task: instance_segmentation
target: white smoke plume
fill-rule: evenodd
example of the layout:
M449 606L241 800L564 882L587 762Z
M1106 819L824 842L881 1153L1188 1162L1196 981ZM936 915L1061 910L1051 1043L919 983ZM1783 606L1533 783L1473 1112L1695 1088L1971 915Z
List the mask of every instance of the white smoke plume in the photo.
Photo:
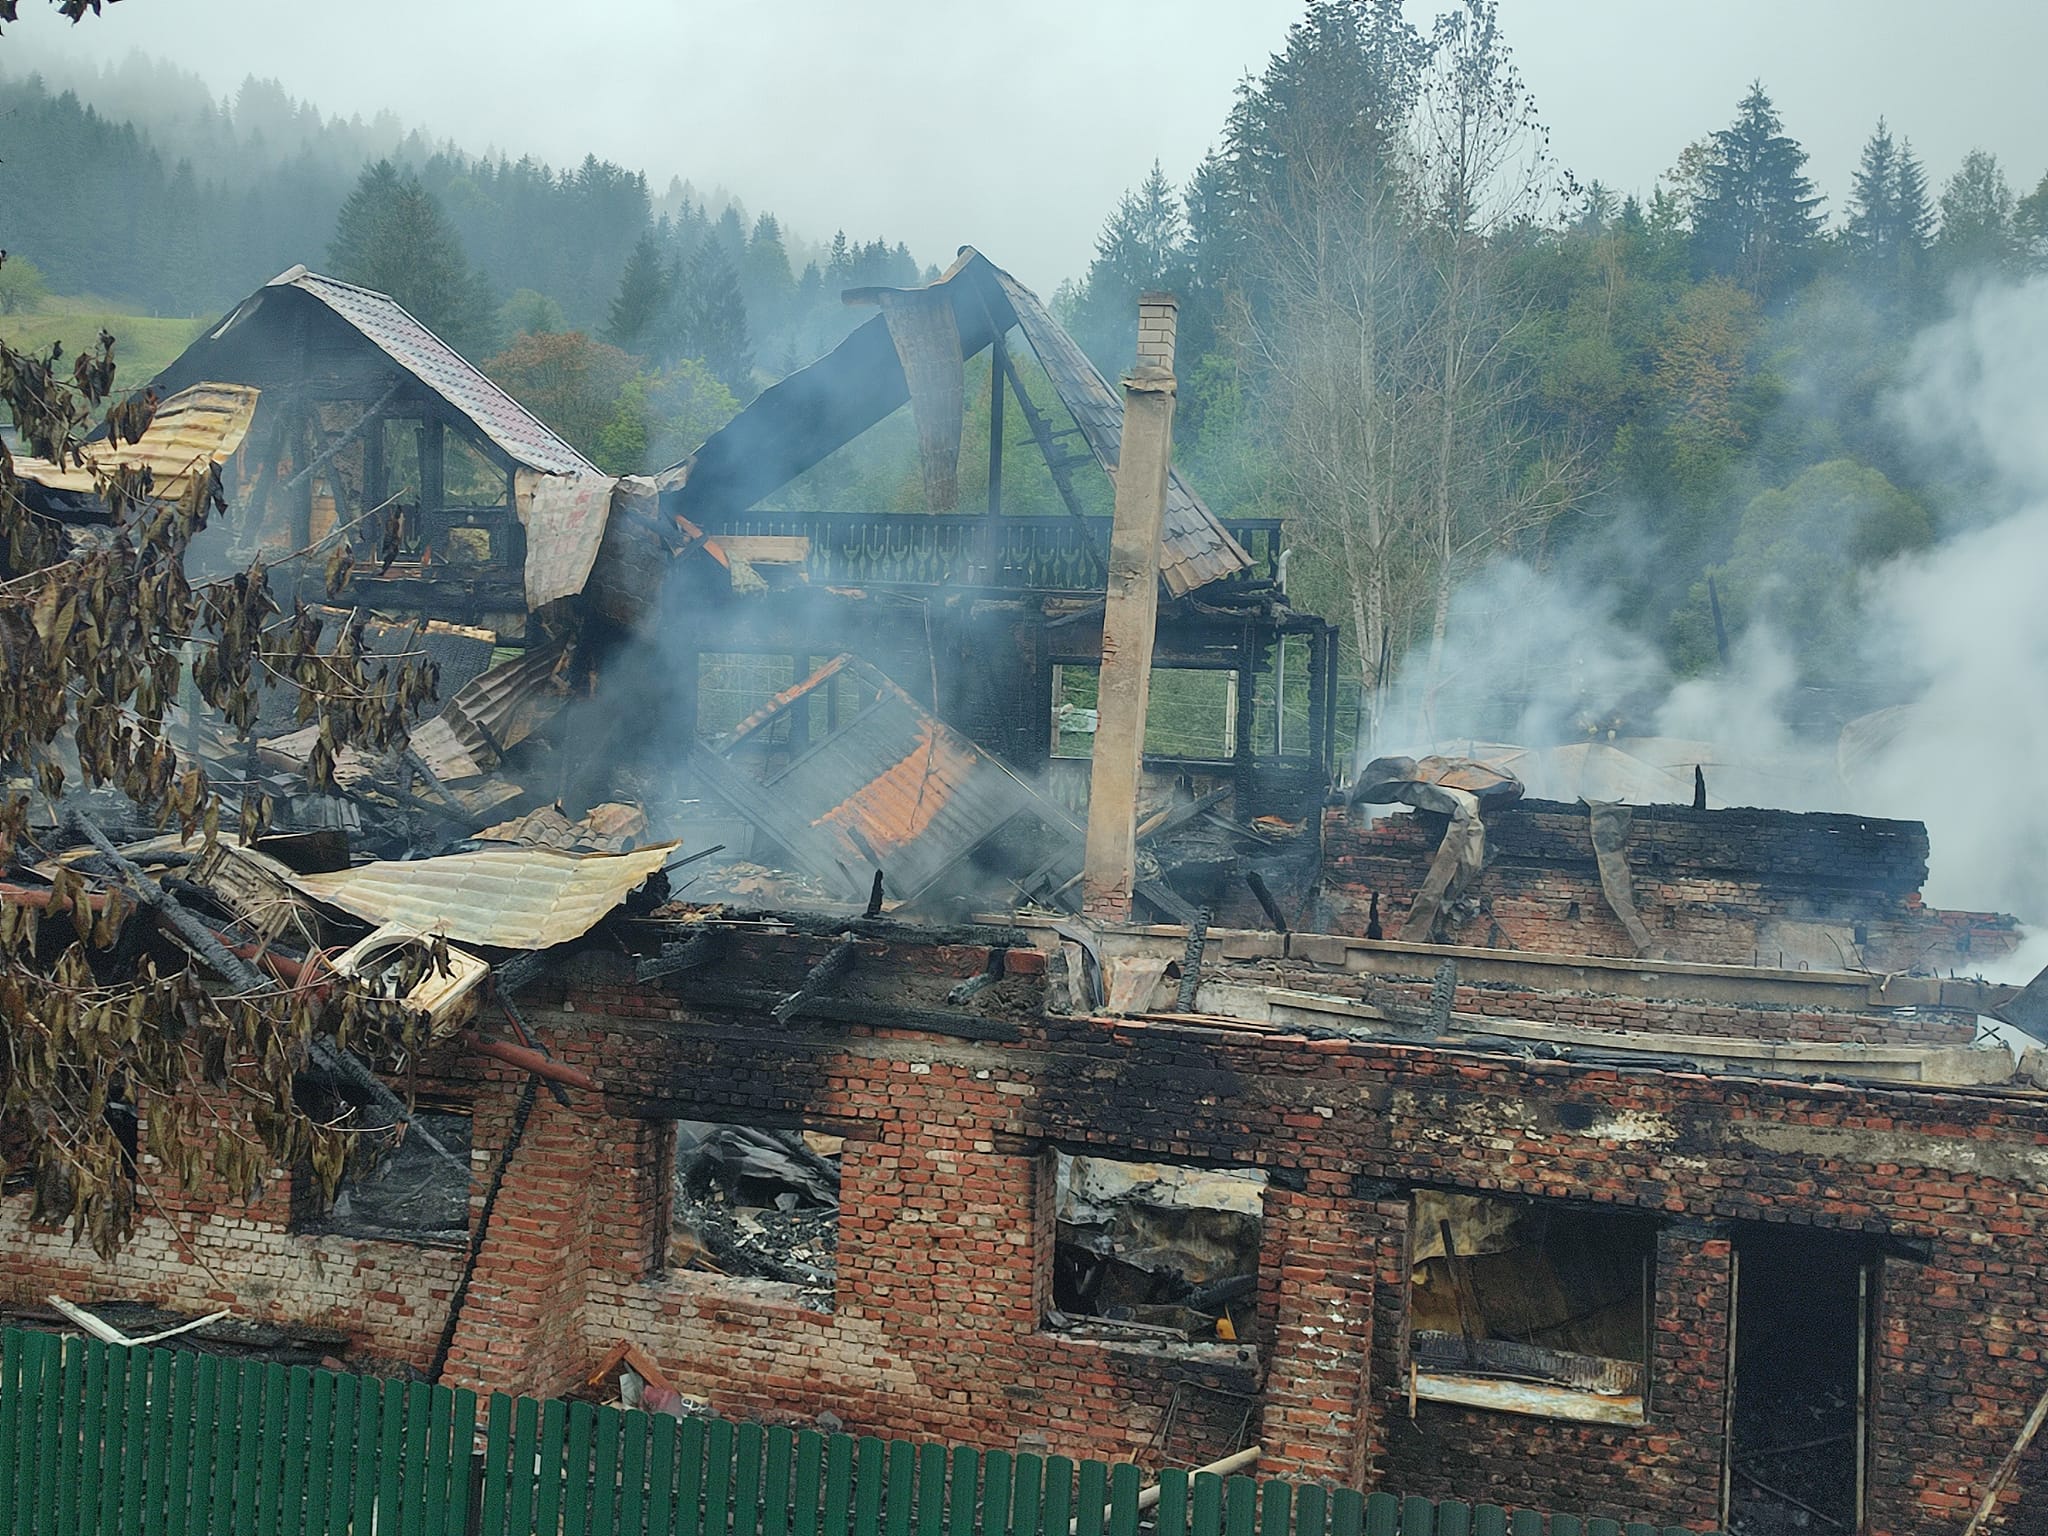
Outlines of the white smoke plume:
M1481 573L1458 594L1442 685L1428 698L1412 674L1399 681L1389 722L1405 722L1412 741L1386 741L1383 750L1462 750L1489 731L1531 751L1516 765L1536 795L1689 800L1693 760L1706 770L1712 803L1841 810L1926 822L1933 850L1926 897L1937 906L2010 911L2038 928L2048 924L2048 488L2048 278L1978 290L1917 339L1889 409L1900 433L1933 472L1976 489L1939 543L1874 572L1866 588L1858 659L1868 693L1891 706L1839 733L1795 725L1793 659L1762 625L1733 638L1727 666L1707 678L1673 680L1653 645L1615 618L1615 602L1586 561L1562 574L1505 561ZM1586 717L1587 700L1628 701L1626 724ZM1620 529L1612 558L1641 558L1634 529Z

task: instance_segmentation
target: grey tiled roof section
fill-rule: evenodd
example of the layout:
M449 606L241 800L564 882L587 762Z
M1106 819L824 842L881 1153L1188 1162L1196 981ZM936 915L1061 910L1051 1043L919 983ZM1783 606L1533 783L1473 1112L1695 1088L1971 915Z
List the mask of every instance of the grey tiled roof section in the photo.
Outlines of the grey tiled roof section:
M1123 399L1035 295L1005 271L989 263L989 270L994 274L1028 342L1099 463L1113 477L1119 454L1123 419ZM1252 558L1214 516L1176 468L1170 474L1161 550L1161 576L1177 596L1251 566Z
M543 473L584 475L601 473L596 466L469 363L389 296L300 268L284 273L269 286L292 286L311 294L459 412L516 462Z

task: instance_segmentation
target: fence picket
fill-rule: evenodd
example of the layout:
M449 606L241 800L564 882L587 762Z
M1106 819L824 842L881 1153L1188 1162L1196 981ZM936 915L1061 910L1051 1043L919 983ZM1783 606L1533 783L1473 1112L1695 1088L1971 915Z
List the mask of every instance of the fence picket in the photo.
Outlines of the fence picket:
M595 1406L582 1402L572 1402L568 1409L568 1426L562 1520L562 1536L589 1536L589 1515L593 1486L592 1459L596 1417Z
M1188 1536L1188 1507L1189 1479L1185 1469L1167 1468L1159 1473L1159 1500L1155 1508L1156 1536ZM1320 1524L1314 1532L1303 1532L1301 1536L1321 1536Z
M203 1425L213 1475L203 1496L192 1511L193 1536L214 1536L230 1532L238 1468L239 1427L243 1416L242 1403L246 1370L241 1362L222 1360L216 1381L213 1412Z
M409 1384L393 1381L384 1384L374 1463L375 1528L378 1532L391 1531L396 1536L412 1536L404 1524L402 1478L407 1442Z
M1292 1511L1292 1486L1285 1481L1274 1479L1266 1482L1260 1489L1260 1507L1259 1526L1260 1536L1289 1536Z
M454 1464L451 1448L451 1434L454 1422L453 1392L448 1388L433 1386L428 1389L427 1406L426 1454L421 1469L421 1536L448 1536L448 1519L452 1498ZM468 1480L466 1464L460 1479L465 1494ZM463 1526L456 1526L455 1536L463 1536Z
M788 1536L791 1500L791 1467L794 1451L795 1435L788 1427L774 1427L764 1434L761 1506L761 1536Z
M854 1451L854 1442L851 1436L833 1435L828 1443L822 1530L821 1536L846 1536L851 1501Z
M361 1378L357 1396L354 1433L349 1463L348 1486L349 1523L343 1522L337 1529L371 1531L375 1528L386 1395L396 1396L400 1389L397 1383L385 1383L373 1378Z
M590 1521L592 1536L613 1536L617 1521L617 1490L620 1462L623 1454L624 1416L619 1410L606 1406L597 1410L593 1426L594 1466Z
M336 1380L332 1413L333 1444L328 1457L329 1486L326 1492L325 1529L329 1536L342 1536L347 1531L361 1404L366 1379L344 1374Z
M17 1439L22 1421L22 1358L26 1350L28 1336L10 1331L0 1342L0 1508L14 1515L14 1492L18 1484L20 1471L28 1462L20 1455ZM11 1528L21 1529L18 1519Z
M731 1527L736 1536L753 1536L758 1529L763 1445L763 1432L760 1424L748 1422L737 1426L734 1433L734 1468L730 1499Z
M500 1531L486 1525L483 1536L526 1536L537 1529L535 1506L538 1490L540 1404L534 1399L522 1398L513 1403L510 1459L505 1469L506 1479L505 1521Z
M1139 1469L1134 1463L1120 1462L1110 1469L1108 1525L1109 1536L1137 1536L1140 1513L1138 1502L1140 1487ZM1270 1536L1289 1536L1283 1528Z
M1257 1481L1250 1476L1232 1476L1225 1481L1225 1536L1252 1536L1256 1528Z
M1490 1504L1480 1504L1474 1509L1473 1531L1475 1536L1508 1536L1509 1530L1507 1512L1499 1506Z
M1472 1520L1471 1507L1460 1501L1450 1500L1439 1503L1436 1510L1436 1536L1470 1536Z
M647 1465L653 1417L647 1413L635 1412L623 1415L619 1503L616 1529L619 1536L643 1536L647 1490ZM449 1536L460 1536L459 1532L450 1531Z
M1304 1484L1295 1491L1294 1536L1323 1536L1328 1496L1326 1489L1319 1484Z
M1013 1455L1011 1463L1011 1510L1008 1528L1012 1536L1036 1536L1040 1530L1045 1496L1046 1460L1030 1452ZM1064 1521L1057 1536L1066 1536Z
M555 1536L561 1527L563 1499L564 1457L568 1426L567 1405L558 1399L546 1402L541 1410L538 1453L539 1463L539 1478L535 1501L533 1530L544 1536Z
M792 1497L793 1503L791 1536L819 1536L820 1503L822 1490L825 1438L818 1431L806 1430L797 1435Z
M1621 1527L1619 1522L1609 1518L1597 1517L1584 1521L1585 1536L1621 1536Z
M885 1457L883 1528L889 1536L911 1536L917 1485L917 1468L916 1447L907 1441L887 1442Z
M309 1443L308 1426L311 1402L311 1373L305 1366L293 1366L285 1374L285 1400L282 1454L278 1500L264 1525L265 1536L299 1536L306 1528L304 1504Z
M1192 1536L1221 1536L1223 1529L1223 1480L1218 1474L1199 1472L1192 1477L1192 1501L1193 1513Z
M854 1484L856 1536L873 1536L880 1528L882 1497L886 1474L886 1452L884 1443L873 1435L858 1438L856 1450L856 1467Z
M1395 1536L1400 1527L1401 1501L1391 1494L1377 1491L1366 1498L1364 1509L1364 1536Z
M1551 1517L1549 1532L1551 1536L1582 1536L1583 1523L1576 1517L1566 1514L1556 1514Z
M484 1460L479 1525L480 1536L504 1536L508 1528L507 1520L513 1455L513 1402L505 1393L493 1393L486 1409Z
M917 1462L917 1480L915 1526L917 1536L944 1536L946 1508L947 1448L937 1443L926 1443L916 1448Z
M1104 1520L1107 1491L1105 1465L1098 1461L1089 1460L1079 1463L1075 1499L1075 1536L1104 1536ZM1231 1536L1252 1536L1248 1530L1231 1532Z
M153 1482L149 1471L152 1448L167 1444L169 1421L169 1386L172 1357L168 1350L136 1350L131 1358L127 1386L127 1415L131 1428L124 1447L121 1487L120 1536L143 1536L148 1515L144 1492Z
M103 1529L100 1520L99 1497L106 1417L105 1400L111 1364L106 1343L95 1339L86 1341L81 1408L81 1440L74 1511L65 1531L94 1536Z
M715 1420L708 1427L705 1437L704 1486L702 1536L725 1536L730 1524L734 1479L735 1425L723 1420Z
M1042 1527L1047 1536L1067 1536L1072 1524L1074 1478L1074 1464L1065 1457L1048 1456L1045 1461Z
M980 1525L983 1536L997 1536L1006 1531L1011 1507L1013 1459L1009 1452L989 1451L982 1460L982 1489L979 1503ZM1053 1463L1048 1461L1048 1488L1050 1484L1050 1469ZM1048 1509L1047 1520L1052 1519Z
M1514 1512L1510 1520L1510 1528L1511 1536L1545 1536L1545 1520L1539 1512L1522 1508Z
M706 1434L704 1420L692 1420L683 1424L678 1451L678 1484L675 1531L680 1536L697 1536L703 1529L702 1501L704 1481Z
M1358 1490L1343 1488L1335 1491L1331 1499L1330 1528L1331 1536L1361 1536L1365 1528L1366 1499Z
M73 1536L77 1511L77 1464L81 1440L79 1421L85 1368L86 1340L67 1338L62 1349L60 1384L61 1396L47 1415L57 1428L52 1453L54 1462L54 1505L45 1504L44 1528L61 1536Z
M668 1414L653 1416L649 1440L647 1483L648 1491L646 1518L647 1536L669 1536L674 1518L678 1422Z
M283 1457L285 1448L283 1433L286 1404L287 1373L282 1365L267 1364L256 1370L258 1415L253 1435L245 1442L254 1464L254 1488L245 1517L237 1512L237 1530L252 1536L266 1536L273 1524L280 1494Z

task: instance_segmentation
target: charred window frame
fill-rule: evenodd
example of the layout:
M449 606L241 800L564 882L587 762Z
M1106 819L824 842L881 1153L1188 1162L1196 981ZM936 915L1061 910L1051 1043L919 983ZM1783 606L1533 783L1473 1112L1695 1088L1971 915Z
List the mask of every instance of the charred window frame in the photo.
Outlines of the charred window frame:
M1558 1202L1534 1201L1456 1191L1417 1189L1411 1197L1408 1360L1409 1387L1416 1399L1557 1418L1616 1423L1643 1423L1651 1387L1649 1376L1654 1325L1656 1221L1649 1217Z
M658 1206L656 1275L671 1282L689 1274L690 1283L793 1304L824 1315L836 1310L841 1169L847 1143L838 1136L725 1122L684 1120L669 1123L657 1164L665 1198Z
M414 1107L415 1128L427 1131L456 1161L452 1164L426 1145L425 1139L409 1132L393 1147L378 1151L366 1145L353 1154L331 1204L325 1200L317 1174L303 1163L291 1175L291 1229L303 1234L447 1247L465 1247L469 1240L474 1185L471 1106L455 1101L422 1098Z
M1256 1345L1259 1265L1264 1241L1265 1174L1252 1170L1218 1169L1057 1151L1047 1154L1039 1175L1051 1183L1046 1330L1071 1336L1181 1346Z
M1147 759L1176 763L1218 765L1233 763L1239 753L1239 674L1235 669L1157 665L1151 669L1144 750ZM1052 757L1084 760L1092 758L1100 664L1067 662L1053 664L1051 711Z

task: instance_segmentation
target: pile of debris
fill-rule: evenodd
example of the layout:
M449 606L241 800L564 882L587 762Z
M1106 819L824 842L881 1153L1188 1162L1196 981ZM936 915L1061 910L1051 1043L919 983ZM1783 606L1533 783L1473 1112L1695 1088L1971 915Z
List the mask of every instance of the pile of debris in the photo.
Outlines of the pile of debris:
M816 1311L832 1311L837 1268L836 1248L842 1141L837 1137L684 1120L677 1125L669 1268L691 1269L794 1285L798 1301Z
M1141 1164L1060 1153L1057 1166L1054 1305L1047 1325L1057 1330L1175 1342L1203 1341L1246 1342L1255 1319L1264 1175L1149 1163Z

